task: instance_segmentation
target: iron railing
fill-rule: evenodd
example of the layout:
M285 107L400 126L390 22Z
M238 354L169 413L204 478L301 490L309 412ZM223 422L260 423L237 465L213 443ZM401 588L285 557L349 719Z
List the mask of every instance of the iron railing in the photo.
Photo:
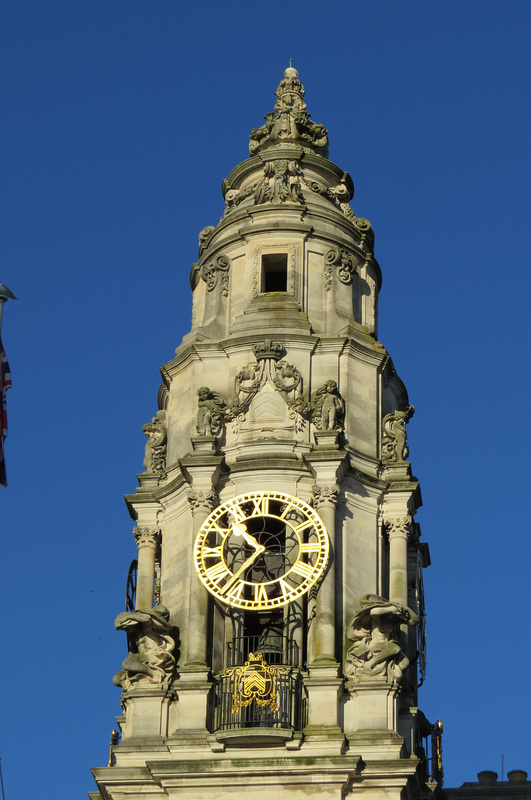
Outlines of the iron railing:
M235 670L226 670L219 678L213 689L213 723L214 731L224 731L242 728L275 728L300 730L305 726L307 717L307 701L300 671L292 669L272 667L275 671L276 684L275 703L267 705L261 705L254 700L248 705L236 707L234 700L240 689L241 675Z

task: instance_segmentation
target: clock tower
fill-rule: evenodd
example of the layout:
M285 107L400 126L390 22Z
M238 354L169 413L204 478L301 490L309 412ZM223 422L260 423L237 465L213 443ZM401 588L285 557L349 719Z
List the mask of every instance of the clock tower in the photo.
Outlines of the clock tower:
M408 460L406 427L415 410L386 350L377 338L378 296L381 280L370 222L352 211L353 182L349 175L328 159L328 131L310 119L297 71L289 67L278 86L274 108L250 135L250 157L234 168L222 185L225 207L220 222L200 231L198 261L191 267L192 325L171 361L163 366L156 416L142 428L147 438L144 465L135 494L125 496L139 553L129 572L126 606L116 619L116 628L127 633L127 654L113 681L121 690L120 741L115 735L109 766L93 770L99 791L91 793L93 800L242 798L252 792L255 800L316 797L338 800L360 791L371 799L429 796L441 785L440 728L429 723L418 707L417 691L426 671L422 571L430 556L414 517L422 499Z

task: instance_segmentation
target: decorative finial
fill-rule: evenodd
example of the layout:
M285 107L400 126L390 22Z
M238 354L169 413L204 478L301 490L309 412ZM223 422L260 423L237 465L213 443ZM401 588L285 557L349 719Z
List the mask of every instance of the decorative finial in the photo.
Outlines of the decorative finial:
M251 131L249 151L253 155L271 146L287 144L297 144L305 150L328 157L328 133L324 126L311 121L304 99L304 88L298 77L298 72L293 66L290 58L290 66L284 71L284 75L275 93L277 100L274 107L274 112L270 112L265 116L266 122L262 127Z

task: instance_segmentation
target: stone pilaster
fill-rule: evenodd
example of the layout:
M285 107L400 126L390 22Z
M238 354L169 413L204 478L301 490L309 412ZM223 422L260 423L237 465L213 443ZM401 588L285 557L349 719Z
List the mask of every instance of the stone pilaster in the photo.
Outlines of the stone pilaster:
M208 604L208 593L192 567L190 577L188 633L186 665L187 669L202 668L207 668ZM212 510L219 502L217 496L212 492L206 494L200 491L193 490L188 493L188 498L193 518L193 538L194 542L200 528Z
M312 505L316 509L324 524L328 533L330 541L330 555L327 570L319 586L315 601L315 615L310 630L309 653L309 664L329 664L335 662L335 618L336 596L335 541L335 518L339 495L339 488L337 484L323 486L314 486L312 498Z

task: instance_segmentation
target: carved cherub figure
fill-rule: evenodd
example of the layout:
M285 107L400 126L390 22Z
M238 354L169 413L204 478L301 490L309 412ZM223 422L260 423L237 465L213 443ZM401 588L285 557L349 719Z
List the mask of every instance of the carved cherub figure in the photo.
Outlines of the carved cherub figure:
M343 399L339 393L337 384L335 380L328 380L323 387L317 390L313 404L314 410L314 421L317 427L322 430L340 430L342 427L345 408L345 404Z
M211 391L209 387L203 386L198 389L197 431L200 435L213 436L217 436L221 433L226 406L225 402L219 394Z

